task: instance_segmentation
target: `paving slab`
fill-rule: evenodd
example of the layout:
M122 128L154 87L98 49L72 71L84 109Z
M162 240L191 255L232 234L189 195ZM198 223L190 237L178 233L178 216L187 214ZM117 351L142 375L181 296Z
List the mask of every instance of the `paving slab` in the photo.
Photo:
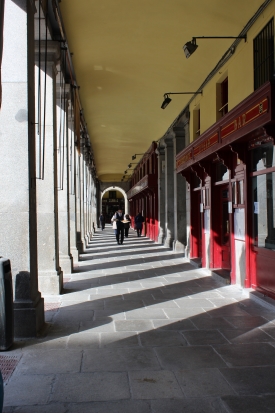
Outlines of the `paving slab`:
M160 370L162 371L146 371L133 371L129 373L130 384L131 388L131 392L133 399L154 399L177 398L184 398L183 393L178 383L174 374L170 371Z
M124 348L117 348L109 349L92 350L84 350L81 372L110 371L116 371L139 370L146 368L148 370L160 370L160 365L156 356L153 350L148 348L128 348L126 352Z
M227 408L226 412L235 413L242 413L246 412L253 413L273 413L275 404L275 395L267 395L259 397L253 396L249 397L227 396L223 397L222 400Z
M95 402L76 404L70 404L67 408L66 413L151 413L151 409L149 401L133 400L121 400L123 401L103 402Z
M147 347L153 347L168 346L166 347L175 346L187 346L187 342L185 338L178 332L174 331L163 331L155 330L157 331L152 331L144 332L139 335L140 337L141 342L142 346Z
M221 403L219 399L215 398L209 398L197 397L196 399L192 398L188 399L178 400L170 399L172 400L153 400L151 403L152 409L152 413L228 413L228 411ZM245 411L243 409L242 413Z
M24 354L23 355L16 369L16 374L27 375L43 375L61 373L72 373L79 372L81 364L82 356L81 351L67 350L55 350L39 351L30 351Z
M40 405L30 406L30 405L14 408L11 413L67 413L67 408L65 404L55 403L51 403L44 405ZM4 413L9 413L9 411L4 409Z
M226 337L228 341L234 344L255 343L274 342L275 336L274 334L274 338L269 335L268 330L256 328L255 328L251 330L240 329L230 330L222 329L220 330L224 337Z
M116 373L110 372L99 372L95 373L85 373L66 375L58 375L53 386L53 392L51 397L51 401L56 402L73 402L102 401L113 400L130 399L130 394L127 373L120 372Z
M67 348L70 349L80 349L99 348L100 342L100 334L98 333L93 333L84 332L80 333L72 334L68 337L67 342Z
M106 347L110 348L132 347L138 347L140 346L139 341L139 337L137 333L133 332L116 332L114 333L101 333L100 348Z
M4 389L4 400L5 406L17 406L37 404L46 404L49 400L54 379L54 375L42 375L38 376L28 375L22 375L18 376L14 375L7 384Z
M182 333L185 338L190 345L203 345L222 344L228 344L229 342L219 331L215 330L199 330L197 331L186 331Z
M135 331L139 332L151 330L153 329L153 324L151 320L119 320L114 322L116 331Z
M225 368L219 370L224 377L238 395L249 395L251 396L256 395L271 394L275 394L275 366L267 366L265 367L257 367L235 368Z
M229 367L250 366L264 366L275 365L275 348L270 345L266 343L252 343L248 344L241 344L219 345L214 345L215 350L222 358L226 362Z
M167 347L157 347L154 349L157 355L161 365L163 369L170 370L193 369L204 368L217 368L226 367L225 363L219 355L215 352L213 348L209 346L194 346L190 347L173 347L172 351L167 351Z
M235 394L234 390L220 371L216 368L210 368L206 369L196 369L180 370L175 372L175 374L184 394L187 398L192 397L196 398L199 394L200 397L209 397L225 395L230 395Z

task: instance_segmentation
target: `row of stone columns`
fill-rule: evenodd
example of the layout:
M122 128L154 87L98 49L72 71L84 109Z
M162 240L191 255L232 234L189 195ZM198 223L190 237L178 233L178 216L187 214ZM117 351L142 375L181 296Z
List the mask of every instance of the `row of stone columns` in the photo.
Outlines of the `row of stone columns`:
M186 227L186 183L184 178L176 173L176 156L186 145L186 135L187 121L173 128L173 133L163 138L159 141L157 150L158 160L158 184L159 208L158 212L159 228L158 243L163 244L167 247L179 252L185 253L187 244Z
M72 86L66 83L60 61L60 43L51 41L47 42L47 55L45 51L45 43L35 43L34 15L37 11L32 0L6 0L2 73L3 100L0 115L0 143L1 151L0 174L1 178L0 193L0 255L10 258L14 284L15 337L34 337L44 325L44 308L42 295L60 294L63 284L63 275L71 273L74 264L78 259L78 254L85 250L93 231L92 223L97 215L96 204L95 178L88 134L83 130L81 142L76 142L74 112L73 108L75 95Z

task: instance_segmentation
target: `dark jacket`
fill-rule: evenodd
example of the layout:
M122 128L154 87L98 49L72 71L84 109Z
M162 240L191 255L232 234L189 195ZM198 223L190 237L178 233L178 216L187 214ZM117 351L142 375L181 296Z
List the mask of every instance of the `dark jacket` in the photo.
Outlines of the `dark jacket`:
M144 217L140 214L138 214L135 218L135 224L137 229L141 229L142 228L142 224L144 221Z

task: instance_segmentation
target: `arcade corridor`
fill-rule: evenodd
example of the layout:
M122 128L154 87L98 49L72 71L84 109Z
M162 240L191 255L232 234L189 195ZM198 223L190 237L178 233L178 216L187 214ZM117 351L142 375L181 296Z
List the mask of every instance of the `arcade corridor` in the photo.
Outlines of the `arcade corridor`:
M73 273L65 279L64 289L61 295L45 297L47 326L41 338L28 341L17 341L14 349L4 356L13 357L18 363L5 388L5 413L211 413L255 413L274 411L275 395L275 308L266 308L244 295L244 291L236 286L227 286L209 276L206 269L195 269L183 256L154 243L145 237L137 238L133 229L123 245L116 245L112 227L108 225L103 232L97 230Z

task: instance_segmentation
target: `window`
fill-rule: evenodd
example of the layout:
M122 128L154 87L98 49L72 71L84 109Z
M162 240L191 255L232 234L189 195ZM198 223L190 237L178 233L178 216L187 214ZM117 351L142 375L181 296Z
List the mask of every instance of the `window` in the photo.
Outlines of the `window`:
M263 29L254 40L253 46L254 48L254 91L267 81L272 79L274 76L274 19L272 19Z
M200 109L197 109L193 111L193 140L194 140L200 136Z
M228 77L226 77L222 82L217 84L217 120L224 116L224 115L228 113Z
M116 199L117 198L116 195L116 191L109 191L109 199Z
M252 150L251 160L252 164L252 174L253 202L252 206L253 210L253 237L254 245L258 247L275 250L275 167L274 156L275 150L274 146L271 142L270 144L264 144Z
M216 182L228 180L229 178L229 171L225 165L221 162L218 162L216 165Z
M264 174L253 177L253 213L254 217L253 222L253 233L254 245L260 247L275 250L275 176L275 172Z

